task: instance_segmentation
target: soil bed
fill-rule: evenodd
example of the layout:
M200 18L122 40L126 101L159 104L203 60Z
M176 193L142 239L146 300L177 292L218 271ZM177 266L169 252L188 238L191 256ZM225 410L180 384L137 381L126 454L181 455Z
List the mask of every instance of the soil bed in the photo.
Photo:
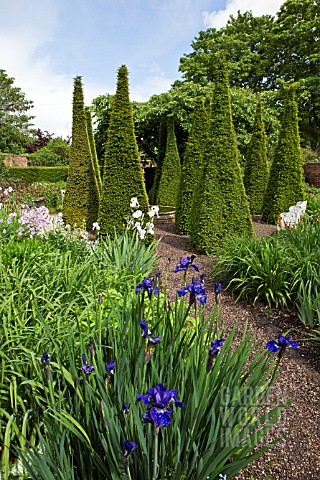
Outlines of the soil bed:
M307 340L307 334L294 312L271 310L260 304L253 307L246 301L236 302L232 293L222 291L220 307L221 311L221 323L224 329L224 336L227 336L234 326L238 325L234 342L239 342L243 329L243 325L248 321L248 327L258 341L262 344L291 328L291 338L299 341L300 346L299 350L287 350L281 363L278 378L271 391L270 400L291 401L283 413L278 423L269 433L267 439L269 441L281 435L285 435L284 439L234 478L244 480L252 479L257 480L269 479L284 480L320 480L320 346ZM180 256L184 257L193 253L197 255L195 263L200 267L200 274L205 274L207 295L207 308L209 312L215 304L213 282L209 277L213 259L207 256L198 254L191 245L188 236L179 235L174 224L157 224L155 230L157 239L162 239L157 248L157 253L161 257L158 263L160 272L164 272L170 257L168 283L168 291L175 295L176 290L181 287L183 272L173 273L175 266L179 264ZM267 236L276 232L275 226L261 222L258 217L254 217L254 231L257 236Z

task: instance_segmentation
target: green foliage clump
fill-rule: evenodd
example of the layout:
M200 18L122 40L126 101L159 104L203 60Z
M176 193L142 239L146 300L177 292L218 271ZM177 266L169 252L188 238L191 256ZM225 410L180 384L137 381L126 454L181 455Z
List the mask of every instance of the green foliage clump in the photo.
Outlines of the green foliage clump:
M298 110L295 98L296 86L293 84L285 88L285 100L280 133L271 168L263 205L262 215L264 220L275 223L279 213L288 211L289 207L295 204L303 199L303 180L302 159L298 123Z
M84 223L90 228L93 223L97 221L99 206L99 192L88 135L87 126L87 122L85 110L81 77L77 76L74 80L73 107L72 132L72 139L69 168L69 172L63 206L63 218L67 224L80 226Z
M209 254L215 253L223 244L226 238L231 235L238 235L253 236L253 228L240 168L236 138L233 126L228 79L225 65L221 63L216 73L216 81L211 108L211 115L207 141L204 155L202 176L195 194L191 213L190 230L191 239L196 248L202 252Z
M318 163L319 161L319 154L318 152L313 150L310 148L301 148L301 151L303 160L303 164L310 163Z
M262 117L261 101L259 99L257 106L255 121L253 127L252 137L248 147L246 158L244 173L244 184L248 199L251 213L260 214L262 210L263 203L268 177L268 164L266 142L266 136L264 124Z
M101 197L100 213L99 218L100 229L100 234L105 235L107 234L114 235L114 230L120 232L124 230L126 219L131 216L130 201L131 197L136 197L143 212L147 213L149 206L144 180L144 177L134 131L132 109L129 98L128 75L127 67L124 65L118 69L117 89L113 99L106 145L103 178L103 189Z
M286 308L293 305L298 308L301 320L313 327L317 324L320 334L320 308L315 308L318 301L320 289L320 221L312 218L305 217L304 224L300 224L294 229L283 229L275 236L264 238L254 238L248 239L239 237L228 239L223 248L216 257L212 273L213 277L222 276L228 287L234 289L239 298L247 298L253 301L261 301L271 306Z
M167 118L167 128L166 151L161 170L161 176L158 189L156 201L157 204L165 206L176 206L178 192L180 180L181 168L175 133L175 128L174 117Z
M166 152L167 130L166 120L163 115L160 122L158 140L158 146L156 164L156 169L152 186L148 193L151 204L155 204L157 200L157 195L160 181L161 177L162 167Z
M196 187L201 177L203 160L204 150L206 144L208 127L208 117L203 98L199 97L195 104L191 129L189 135L181 171L181 178L175 215L175 220L178 230L183 234L188 234L190 229L190 218L193 199Z
M63 166L68 165L69 162L70 148L67 144L63 139L58 137L50 140L46 146L38 150L34 153L28 156L28 165L33 166Z
M62 181L66 181L68 176L69 166L62 166L60 167L5 167L4 171L4 175L7 180L14 179L23 179L26 185L38 182L56 183Z

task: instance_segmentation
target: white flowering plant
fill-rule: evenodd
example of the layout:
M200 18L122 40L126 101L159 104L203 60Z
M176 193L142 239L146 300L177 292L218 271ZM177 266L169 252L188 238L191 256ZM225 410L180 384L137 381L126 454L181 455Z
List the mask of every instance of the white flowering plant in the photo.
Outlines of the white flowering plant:
M135 230L137 234L141 240L145 240L147 235L149 234L153 236L154 234L154 224L153 220L155 216L159 217L159 206L151 206L147 214L148 218L146 219L144 214L140 207L137 197L132 197L130 201L130 207L132 211L132 216L126 219L127 221L127 230Z

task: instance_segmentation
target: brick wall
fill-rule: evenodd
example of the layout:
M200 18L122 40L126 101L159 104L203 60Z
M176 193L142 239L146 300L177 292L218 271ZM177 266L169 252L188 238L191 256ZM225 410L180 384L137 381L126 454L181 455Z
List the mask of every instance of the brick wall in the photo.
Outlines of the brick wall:
M7 167L13 166L26 167L28 166L28 160L26 156L5 156L3 160L4 165Z
M320 163L308 163L304 165L304 171L306 183L313 187L320 188Z

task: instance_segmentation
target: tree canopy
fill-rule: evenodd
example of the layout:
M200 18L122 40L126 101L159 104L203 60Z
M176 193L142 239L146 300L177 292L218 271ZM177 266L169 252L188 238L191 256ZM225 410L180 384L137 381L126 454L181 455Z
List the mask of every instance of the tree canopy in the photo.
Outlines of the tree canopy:
M218 30L211 28L205 31L201 31L191 44L192 52L185 55L180 59L180 69L186 82L193 82L204 86L215 80L215 67L218 57L223 56L227 63L231 86L248 87L257 92L265 90L278 89L285 82L299 82L298 99L301 120L300 125L301 134L304 145L318 148L320 140L320 103L318 94L320 81L320 47L319 43L320 33L320 13L318 0L286 0L280 8L276 18L266 15L259 17L253 17L252 12L238 13L237 17L231 16L225 27Z
M175 121L175 130L179 155L183 158L186 143L192 122L192 117L197 98L201 97L206 101L211 98L214 85L213 81L207 85L202 85L191 82L177 81L168 92L151 96L148 102L132 102L136 137L141 157L156 163L157 159L160 124L162 118L173 117ZM255 113L255 106L257 102L257 94L250 88L232 87L231 92L234 125L236 131L240 153L244 155L246 147L250 140ZM92 106L95 122L95 139L99 158L105 147L106 131L109 120L111 99L109 95L102 95L93 100ZM273 107L278 100L278 94L271 91L264 91L262 95L265 107L263 113L263 117L266 127L268 147L270 151L276 144L279 127L278 110Z
M29 137L31 133L29 128L32 126L31 121L34 117L27 113L33 106L33 102L26 100L25 95L20 88L14 86L15 79L8 76L5 70L0 69L0 152L5 153L17 154L22 153Z

